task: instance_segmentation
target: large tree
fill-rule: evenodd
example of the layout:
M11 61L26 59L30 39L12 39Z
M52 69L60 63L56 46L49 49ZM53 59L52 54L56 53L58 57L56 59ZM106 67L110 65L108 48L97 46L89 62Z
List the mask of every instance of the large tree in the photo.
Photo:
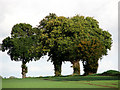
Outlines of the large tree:
M76 71L79 75L80 74L79 59L72 54L75 52L72 52L74 49L76 47L74 42L75 42L73 34L76 32L72 29L73 27L74 22L70 19L62 16L59 16L59 17L54 14L50 14L50 15L45 17L42 21L40 21L39 29L42 30L44 35L48 37L45 39L47 43L46 43L48 50L49 48L48 54L50 57L50 58L54 65L55 71L55 76L60 76L61 74L61 66L63 61L71 61L71 62L73 65L74 69L74 73L76 73ZM76 63L78 67L76 69Z
M84 70L86 75L90 73L96 73L97 71L98 65L98 61L103 55L107 55L107 51L108 49L110 50L112 42L111 35L109 32L105 31L100 28L99 27L98 21L94 19L91 17L86 17L77 15L73 17L69 18L68 18L61 16L59 17L54 14L50 14L50 15L45 17L40 23L39 27L44 29L43 30L44 34L47 35L47 42L49 42L48 47L50 50L49 55L51 58L53 62L55 69L55 73L57 72L56 76L62 75L61 74L61 69L62 61L70 61L73 65L74 74L80 74L80 70L79 61L82 60L83 62ZM85 42L83 45L82 42ZM93 51L92 50L93 48L95 50ZM91 50L92 52L93 54L91 54ZM60 67L57 69L55 68ZM95 42L95 43L92 42L96 41ZM90 45L87 44L90 43ZM81 49L81 46L83 48ZM96 52L98 54L95 54ZM88 70L88 67L90 69ZM88 47L93 47L91 48ZM84 48L85 46L85 50ZM91 68L90 66L91 64ZM92 69L93 68L95 69Z
M45 30L43 31L45 35L46 33L48 37L47 40L49 43L47 47L49 47L50 51L49 54L50 58L54 65L55 71L55 76L60 76L61 74L61 66L63 61L70 61L73 65L73 71L74 69L73 73L76 74L80 74L80 69L79 60L80 60L77 56L76 58L76 54L74 54L74 50L76 46L75 41L76 41L74 35L73 35L75 32L73 28L74 23L71 19L61 16L59 17L54 14L50 14L50 15L45 17L45 19L44 19L39 23L44 22L45 24L42 23L42 25L46 25L41 27ZM55 15L54 19L53 16L53 15ZM41 26L41 24L39 25ZM53 18L50 18L51 17Z
M11 33L11 37L8 37L3 40L2 47L2 51L8 50L8 52L6 52L10 55L11 59L11 60L18 61L22 61L22 66L21 64L22 70L22 77L24 78L26 77L27 69L26 63L28 63L28 62L33 60L37 60L39 58L35 58L39 56L37 55L42 56L42 55L40 52L38 53L31 51L31 48L36 45L36 38L35 33L36 35L36 29L33 29L31 25L29 24L23 23L19 23L21 24L17 24L13 26Z
M108 31L105 31L100 28L99 25L98 21L91 17L87 17L76 15L78 16L75 16L71 18L74 22L74 28L77 33L74 35L78 38L75 39L77 42L76 54L83 63L85 75L87 75L92 73L96 73L98 68L98 60L102 58L103 55L107 55L107 51L111 49L112 40L111 35Z

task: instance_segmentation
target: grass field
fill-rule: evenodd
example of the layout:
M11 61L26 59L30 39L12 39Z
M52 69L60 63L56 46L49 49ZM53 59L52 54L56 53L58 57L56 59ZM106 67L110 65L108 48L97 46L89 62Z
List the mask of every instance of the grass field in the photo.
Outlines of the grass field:
M2 88L118 88L118 77L116 76L65 76L67 77L63 76L65 77L61 76L63 77L45 77L33 78L17 79L19 78L13 79L3 79L2 82Z

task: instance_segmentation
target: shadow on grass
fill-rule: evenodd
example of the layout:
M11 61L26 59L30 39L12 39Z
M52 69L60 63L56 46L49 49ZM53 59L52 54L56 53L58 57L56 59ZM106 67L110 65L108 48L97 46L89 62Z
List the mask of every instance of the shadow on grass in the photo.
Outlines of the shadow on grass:
M79 75L75 76L67 76L53 77L37 77L42 79L45 80L59 81L89 81L102 80L120 80L120 78L117 76L82 76Z

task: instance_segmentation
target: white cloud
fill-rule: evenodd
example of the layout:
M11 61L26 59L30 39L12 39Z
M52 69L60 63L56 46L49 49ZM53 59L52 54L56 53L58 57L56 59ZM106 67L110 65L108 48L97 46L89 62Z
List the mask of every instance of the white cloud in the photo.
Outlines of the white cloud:
M103 57L103 59L101 60L99 60L99 64L98 73L100 73L104 71L111 70L111 69L114 70L118 70L118 43L113 43L113 45L111 49L111 51L108 51L108 55Z

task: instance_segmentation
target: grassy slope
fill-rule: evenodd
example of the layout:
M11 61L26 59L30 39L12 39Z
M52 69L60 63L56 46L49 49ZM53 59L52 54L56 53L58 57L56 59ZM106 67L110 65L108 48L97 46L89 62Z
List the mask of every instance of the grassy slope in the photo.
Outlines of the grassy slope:
M108 76L71 76L67 77L50 77L38 78L34 78L18 79L3 79L2 82L3 82L2 84L2 88L117 88L118 86L118 77Z

